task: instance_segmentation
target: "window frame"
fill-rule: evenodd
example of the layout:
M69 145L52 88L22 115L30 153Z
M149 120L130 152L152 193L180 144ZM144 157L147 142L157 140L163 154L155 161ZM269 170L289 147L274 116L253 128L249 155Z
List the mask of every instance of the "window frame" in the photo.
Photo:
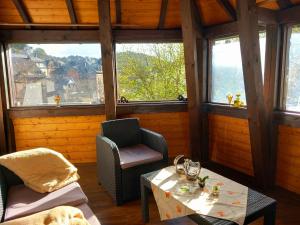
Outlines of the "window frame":
M222 39L230 38L235 37L239 37L239 33L231 33L227 34L214 36L208 38L208 44L207 63L207 98L206 100L208 105L210 105L210 108L217 106L217 112L219 108L228 108L228 110L232 109L236 109L227 103L223 103L213 102L212 99L212 75L213 77L212 70L212 59L213 55L212 51L213 45L215 40ZM267 32L266 31L265 27L259 27L259 33L263 32ZM239 109L247 109L247 105L244 106ZM265 56L263 57L266 57L266 53L265 51ZM261 72L264 73L264 71ZM227 112L226 115L228 114Z
M300 22L298 23L288 23L283 26L282 37L282 44L280 52L281 58L281 65L279 73L280 77L279 81L279 91L278 89L279 96L277 101L277 105L280 112L287 115L291 115L295 117L300 117L300 111L294 111L288 110L286 109L287 97L288 84L289 58L290 49L291 45L290 40L292 34L292 30L293 26L297 25L300 26Z
M213 55L212 51L213 45L215 40L222 39L230 38L235 37L239 37L239 34L237 33L233 33L231 34L213 37L210 37L208 40L208 58L207 77L207 103L211 105L212 108L214 106L219 107L223 107L223 108L227 107L229 108L233 108L232 106L226 103L224 103L212 102L212 75L213 77L212 70L212 59ZM240 108L241 109L247 109L247 105ZM261 29L260 32L262 31Z
M171 104L178 105L187 105L189 100L185 101L181 101L176 99L172 100L149 101L129 101L128 103L124 103L120 102L120 99L118 99L118 93L119 87L118 80L117 67L116 46L118 44L164 44L175 43L182 44L183 46L183 41L182 39L178 39L154 40L147 39L141 40L143 39L131 40L125 40L119 39L121 40L116 40L116 42L114 42L115 66L115 79L117 102L117 106L123 107L124 106L128 105L129 107L133 106L137 106L138 107L139 105L144 106L150 105L148 106L153 107L154 105L158 106L167 105L173 105ZM188 93L188 87L186 84L186 90ZM185 57L183 60L185 66ZM185 82L186 80L186 72L185 74Z
M99 42L95 41L8 41L4 43L4 57L7 65L5 77L4 81L5 83L6 89L5 91L8 98L7 104L7 108L12 112L12 114L20 112L27 110L36 110L41 112L41 114L45 114L44 111L47 110L50 112L56 108L57 112L52 114L60 116L65 114L71 111L70 109L81 110L99 108L101 112L104 111L105 102L97 104L74 104L60 105L58 108L56 105L24 106L14 106L13 104L11 88L12 82L13 82L11 77L13 76L12 69L12 64L10 56L9 45L14 44L100 44L100 49L99 54L102 59L101 50L101 42ZM76 113L71 112L70 115L80 115L80 112ZM96 111L98 110L93 110Z

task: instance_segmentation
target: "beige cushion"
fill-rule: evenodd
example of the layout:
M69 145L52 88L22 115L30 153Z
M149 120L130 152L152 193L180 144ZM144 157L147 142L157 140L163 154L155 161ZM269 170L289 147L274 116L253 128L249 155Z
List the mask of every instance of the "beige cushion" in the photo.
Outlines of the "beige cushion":
M68 206L58 206L58 207L48 210L44 211L24 217L2 223L4 225L67 225L90 225L90 224L85 218L83 212L79 209L74 207Z
M0 157L0 164L6 167L13 172L23 180L25 185L33 190L41 193L50 192L54 191L63 187L79 179L77 172L77 168L70 163L62 154L49 149L43 148L38 148L30 150L21 151L6 155Z
M122 169L126 169L131 167L161 160L163 159L163 155L159 152L152 149L143 144L139 144L133 146L121 148L120 147L119 152L121 167Z

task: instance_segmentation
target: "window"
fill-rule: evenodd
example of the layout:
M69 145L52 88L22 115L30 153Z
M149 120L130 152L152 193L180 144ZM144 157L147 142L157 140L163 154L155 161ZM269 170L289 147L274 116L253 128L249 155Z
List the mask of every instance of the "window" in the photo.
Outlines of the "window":
M183 46L181 43L161 43L157 44L116 44L116 62L118 86L118 98L125 97L129 102L136 101L165 101L176 100L179 95L186 97L186 87L184 61Z
M100 57L101 53L99 44L9 44L10 72L9 78L11 97L11 105L16 107L19 106L46 106L55 104L55 96L60 95L60 105L68 105L99 104L104 102L104 96L101 63Z
M289 55L287 56L288 61L286 73L286 93L285 106L286 110L300 112L300 27L299 25L297 26L293 26L292 29L289 46Z
M218 103L228 103L226 96L230 94L234 95L239 94L241 95L241 100L246 103L245 93L242 64L239 37L231 37L229 38L214 40L212 48L212 58L211 91L211 102ZM260 43L261 57L262 71L264 71L265 51L265 33L260 33Z

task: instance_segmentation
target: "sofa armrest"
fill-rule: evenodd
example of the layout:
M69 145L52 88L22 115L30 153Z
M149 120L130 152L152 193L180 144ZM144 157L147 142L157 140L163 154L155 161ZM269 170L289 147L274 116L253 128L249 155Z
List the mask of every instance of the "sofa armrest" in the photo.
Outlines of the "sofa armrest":
M114 196L114 200L118 202L121 196L117 196L118 190L121 186L121 167L120 162L119 151L117 145L112 141L106 137L97 134L96 138L97 160L97 168L98 182L102 185Z
M163 157L166 162L168 159L168 150L167 143L165 139L161 134L151 131L147 129L141 128L142 138L142 143L155 150L163 154Z

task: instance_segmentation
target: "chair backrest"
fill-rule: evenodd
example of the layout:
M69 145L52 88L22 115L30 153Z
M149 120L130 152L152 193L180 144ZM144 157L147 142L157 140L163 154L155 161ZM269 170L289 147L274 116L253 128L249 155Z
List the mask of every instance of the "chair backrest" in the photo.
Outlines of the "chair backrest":
M0 166L0 221L2 222L3 220L6 206L6 202L9 188L10 186L15 185L22 184L23 182L18 176L11 171L6 168L2 166Z
M141 132L138 119L136 118L130 118L126 119L121 119L106 121L102 123L102 135L108 138L117 144L118 147L124 147L139 144L141 143Z

